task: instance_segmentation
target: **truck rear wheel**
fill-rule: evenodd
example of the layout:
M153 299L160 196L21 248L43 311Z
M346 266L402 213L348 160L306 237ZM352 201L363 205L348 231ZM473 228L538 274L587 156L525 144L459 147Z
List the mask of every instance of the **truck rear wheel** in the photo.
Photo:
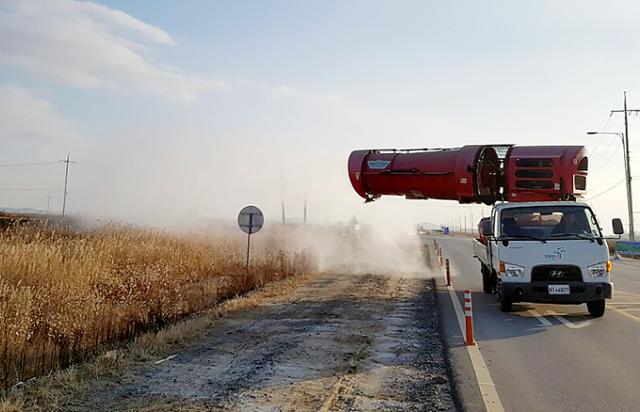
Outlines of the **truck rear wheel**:
M605 311L606 304L604 299L599 300L590 302L587 302L587 307L590 314L591 315L595 317L601 317L604 315Z
M483 291L486 293L493 293L494 287L494 283L493 278L488 268L483 264L481 264L482 281L483 287Z

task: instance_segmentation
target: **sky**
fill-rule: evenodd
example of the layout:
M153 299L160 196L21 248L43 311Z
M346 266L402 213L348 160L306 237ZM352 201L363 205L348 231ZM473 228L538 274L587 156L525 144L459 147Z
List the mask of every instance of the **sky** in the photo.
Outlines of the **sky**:
M278 221L282 199L290 219L301 219L305 196L311 222L346 222L355 214L362 223L410 225L419 222L472 224L489 209L443 201L413 201L390 197L365 205L351 188L346 172L346 160L351 150L372 148L447 147L488 143L586 145L591 158L588 198L606 229L612 216L627 220L622 148L617 136L587 136L589 130L620 132L624 118L608 111L621 108L623 92L627 90L630 108L640 108L639 37L640 5L632 1L459 1L447 2L425 1L136 1L0 0L0 195L0 207L61 210L65 166L58 162L71 152L68 207L69 213L116 218L157 225L199 218L234 218L245 204L259 205L269 220ZM640 162L633 162L640 151L640 124L632 114L629 128L632 175L640 177ZM640 186L633 196L640 212Z

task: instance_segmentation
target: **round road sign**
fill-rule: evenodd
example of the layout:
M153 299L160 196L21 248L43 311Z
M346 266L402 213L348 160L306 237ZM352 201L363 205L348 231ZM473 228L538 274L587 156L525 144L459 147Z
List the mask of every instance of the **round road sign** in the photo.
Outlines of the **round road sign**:
M250 234L257 233L262 227L264 223L264 218L262 212L257 207L253 206L247 206L241 210L238 216L238 224L241 230L246 233Z

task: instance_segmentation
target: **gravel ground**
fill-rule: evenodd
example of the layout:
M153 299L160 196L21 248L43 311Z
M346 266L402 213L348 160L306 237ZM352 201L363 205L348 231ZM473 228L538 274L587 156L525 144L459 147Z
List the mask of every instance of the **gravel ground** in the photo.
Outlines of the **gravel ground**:
M320 274L286 296L269 297L253 307L229 313L202 337L177 351L176 356L160 364L138 365L116 381L103 383L69 408L73 410L222 410L255 411L345 411L349 410L446 411L455 409L439 332L432 283L429 279L362 275Z

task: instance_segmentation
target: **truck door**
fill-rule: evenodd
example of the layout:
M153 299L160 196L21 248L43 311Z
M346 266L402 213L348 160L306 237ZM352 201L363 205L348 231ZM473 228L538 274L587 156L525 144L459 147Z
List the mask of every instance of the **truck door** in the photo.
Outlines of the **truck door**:
M498 241L496 240L499 235L499 231L500 227L498 215L497 210L493 209L491 216L491 221L493 229L493 240L487 242L489 246L488 252L489 254L489 260L491 263L491 269L494 269L498 267L498 262L499 258L496 253L498 249L497 247Z

